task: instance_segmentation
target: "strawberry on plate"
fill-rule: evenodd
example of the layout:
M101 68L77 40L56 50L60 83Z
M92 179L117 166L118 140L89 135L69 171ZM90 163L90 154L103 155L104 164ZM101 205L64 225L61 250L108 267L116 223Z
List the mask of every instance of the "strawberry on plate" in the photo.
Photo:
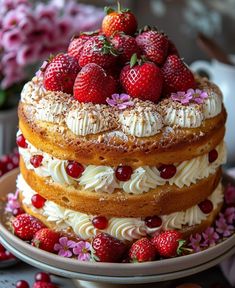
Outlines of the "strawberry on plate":
M174 257L181 254L182 252L182 246L183 246L185 242L182 238L182 234L178 231L174 230L170 230L163 232L154 236L151 241L152 243L155 247L159 255L167 258Z
M126 247L124 243L123 243L119 240L115 238L114 238L106 233L99 233L93 240L92 245L94 252L93 250L95 260L101 262L120 262L126 250Z
M134 98L138 98L144 101L149 100L156 102L160 97L162 89L163 82L163 78L162 74L161 69L152 62L138 61L136 53L131 58L130 64L124 67L121 72L120 79L121 84L126 93Z
M145 262L154 260L157 254L157 252L154 246L149 240L148 238L142 238L138 240L133 244L132 245L129 251L129 255L130 259L134 262Z
M104 69L98 65L94 63L90 63L83 67L81 71L79 72L75 81L74 88L74 97L80 102L86 102L84 103L91 102L97 104L106 104L106 98L109 97L116 92L116 82L112 76L107 75Z
M30 215L28 214L24 213L17 216L17 217L12 220L12 226L14 234L23 240L27 241L32 240L36 232L45 227L45 226L42 222Z
M118 9L119 10L115 11L109 7L105 7L105 11L107 15L104 18L102 24L102 29L103 33L107 36L112 36L117 32L123 32L128 35L134 35L137 29L137 21L134 15L130 10L126 9L121 9L119 2L118 3Z
M136 37L136 41L142 52L147 58L149 60L159 65L163 64L167 55L168 47L168 39L166 35L152 28L152 30L143 31L141 34Z
M113 67L117 59L118 54L112 43L111 43L109 39L102 35L98 35L91 38L85 43L79 59L79 63L80 67L84 67L86 65L90 63L94 63L102 67L103 68L108 68Z
M43 228L36 232L34 236L32 241L32 245L43 250L50 252L54 252L54 247L56 243L58 243L60 236L60 234L48 228Z
M79 59L81 54L85 43L92 37L97 35L100 33L97 31L92 31L94 32L89 32L79 33L81 34L77 37L72 38L72 39L69 45L68 49L68 53L69 55L75 57L78 61Z
M119 59L121 63L121 64L125 64L126 62L130 61L132 55L136 53L139 58L141 56L141 52L139 47L138 46L136 41L135 38L132 37L123 33L116 33L112 39L111 40L111 41L118 52L119 54Z
M167 94L174 92L182 91L186 91L191 88L195 88L195 84L196 85L193 73L191 71L181 59L176 55L169 55L166 60L161 70L162 70L163 75L164 79L164 92Z
M59 54L56 56L51 60L50 61L45 69L43 82L44 86L47 90L54 91L60 91L65 93L72 94L74 81L80 69L77 60L73 57L67 54Z

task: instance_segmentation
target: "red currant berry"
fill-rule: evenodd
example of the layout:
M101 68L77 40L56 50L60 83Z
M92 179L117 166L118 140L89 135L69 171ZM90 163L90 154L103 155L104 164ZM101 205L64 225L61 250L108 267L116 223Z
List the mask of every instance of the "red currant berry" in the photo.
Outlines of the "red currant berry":
M96 216L98 217L94 217L92 221L93 226L98 229L101 230L106 229L108 225L108 219L106 217L102 216Z
M41 155L33 155L30 159L30 163L32 164L34 168L36 168L40 167L41 164L43 160L43 156Z
M38 194L34 194L31 199L32 204L35 208L39 209L43 207L46 201L46 199L42 197L42 196Z
M26 140L24 136L22 135L24 134L19 134L21 135L17 136L16 141L17 145L22 148L27 148L28 147L28 143L27 145Z
M208 199L205 200L198 204L199 207L204 214L210 214L208 213L212 212L213 208L213 203Z
M24 280L19 280L18 282L17 280L15 287L18 288L30 288L29 284L27 284L29 283Z
M35 280L36 282L40 281L48 283L51 283L50 275L44 272L39 272L35 274Z
M216 161L218 157L218 153L217 150L214 149L210 151L208 155L208 159L210 163L212 163Z
M177 168L172 164L168 165L161 165L158 169L160 172L160 177L164 179L169 179L173 177L176 173L177 172Z
M150 228L156 228L161 226L162 224L162 219L158 216L149 216L145 218L145 222L146 226L148 226Z
M84 171L85 170L83 166L79 163L74 161L68 161L68 163L66 169L66 173L73 178L79 178Z
M115 172L116 178L120 181L128 181L130 179L133 172L133 171L132 167L123 165L124 166L119 166L117 167Z
M15 218L16 217L21 214L25 213L23 209L21 208L15 208L14 210L13 208L12 214Z

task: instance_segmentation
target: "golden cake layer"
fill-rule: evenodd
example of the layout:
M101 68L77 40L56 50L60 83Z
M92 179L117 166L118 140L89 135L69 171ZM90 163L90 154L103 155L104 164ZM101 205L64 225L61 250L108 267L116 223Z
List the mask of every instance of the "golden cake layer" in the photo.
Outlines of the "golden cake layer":
M127 194L120 190L110 194L111 193L100 192L98 193L80 188L75 189L74 187L66 185L61 185L52 181L45 177L38 176L34 171L26 169L24 163L21 158L20 165L21 173L30 187L45 198L54 202L63 207L84 213L96 215L101 215L117 217L144 217L152 215L168 214L186 209L202 201L210 195L218 184L221 177L221 170L219 167L216 173L212 174L208 177L198 181L194 184L180 188L174 185L167 184L150 190L149 192L138 195Z

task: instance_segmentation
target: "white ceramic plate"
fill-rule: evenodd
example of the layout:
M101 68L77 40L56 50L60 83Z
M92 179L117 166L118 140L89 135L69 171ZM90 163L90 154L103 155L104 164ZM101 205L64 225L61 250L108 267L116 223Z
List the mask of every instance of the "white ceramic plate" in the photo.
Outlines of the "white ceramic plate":
M74 259L64 258L44 251L36 248L21 240L8 231L0 219L0 239L7 249L22 260L32 265L48 271L52 273L68 277L77 278L84 280L114 283L144 283L176 279L194 274L209 268L219 263L227 257L235 253L235 236L230 237L225 241L213 247L201 252L185 256L157 261L134 264L130 263L103 263L81 262ZM0 179L0 197L15 190L15 179L19 170L10 172L10 173ZM2 211L0 211L0 216L2 215Z

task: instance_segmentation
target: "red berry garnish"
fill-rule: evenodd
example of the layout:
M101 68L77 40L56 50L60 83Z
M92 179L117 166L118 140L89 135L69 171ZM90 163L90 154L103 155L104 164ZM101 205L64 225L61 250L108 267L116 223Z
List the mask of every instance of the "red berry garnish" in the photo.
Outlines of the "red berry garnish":
M18 288L30 288L29 284L27 284L29 283L24 280L19 280L18 282L17 280L15 287Z
M218 157L218 153L217 150L214 149L210 151L208 155L208 159L210 163L212 163L216 161Z
M17 145L22 148L27 148L28 147L28 143L27 145L26 140L24 136L22 135L24 134L19 134L21 135L17 136L16 141Z
M43 160L43 156L41 155L33 155L30 159L30 163L32 164L34 168L36 168L40 167L41 164Z
M51 282L50 275L47 273L43 272L39 272L35 274L35 280L36 282L40 281L49 283Z
M95 228L102 230L102 229L106 229L108 225L108 219L106 217L102 216L96 216L98 217L94 217L92 221L92 225L93 224Z
M23 209L21 208L15 208L14 210L13 208L12 214L15 218L16 217L21 214L25 213Z
M145 222L146 226L150 227L148 228L153 228L160 227L162 224L162 219L158 216L149 216L145 218Z
M42 196L38 194L34 194L31 199L32 204L35 208L39 209L43 207L46 201L46 199L42 197Z
M168 165L161 165L158 169L160 172L160 177L164 179L169 179L173 177L176 173L177 172L177 168L172 164Z
M124 166L126 165L122 166L118 166L115 171L116 178L120 181L128 181L130 179L133 172L133 171L132 167L128 166Z
M73 178L79 178L84 171L85 170L83 166L79 163L74 161L69 161L66 167L66 173Z
M213 203L208 199L205 200L198 204L199 207L204 214L208 214L212 212L213 208Z

